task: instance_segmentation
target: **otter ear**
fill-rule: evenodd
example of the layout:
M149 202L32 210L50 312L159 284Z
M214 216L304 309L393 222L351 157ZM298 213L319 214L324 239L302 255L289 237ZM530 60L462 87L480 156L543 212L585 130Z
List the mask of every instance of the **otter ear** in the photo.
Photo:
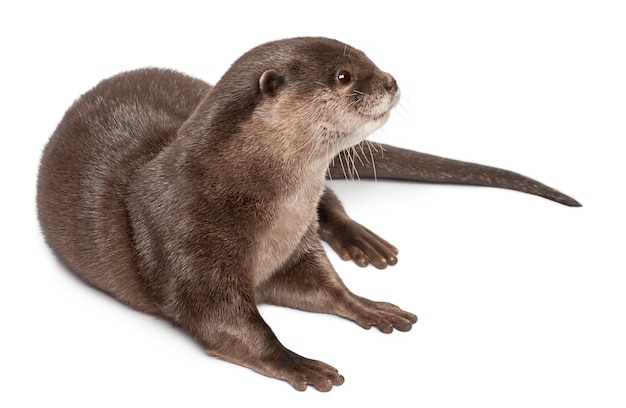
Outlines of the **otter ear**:
M275 96L278 92L285 82L284 77L275 70L271 69L264 72L261 76L259 80L259 86L261 93L271 96Z

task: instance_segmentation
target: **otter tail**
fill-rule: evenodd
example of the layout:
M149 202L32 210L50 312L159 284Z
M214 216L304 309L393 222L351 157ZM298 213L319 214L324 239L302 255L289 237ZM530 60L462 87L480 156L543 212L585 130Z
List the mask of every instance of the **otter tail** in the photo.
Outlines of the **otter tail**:
M475 185L510 189L543 197L568 206L577 207L582 206L578 201L546 185L515 172L493 167L450 159L400 148L388 145L377 144L366 141L350 150L343 151L329 164L328 177L332 179L354 178L407 180L425 182Z

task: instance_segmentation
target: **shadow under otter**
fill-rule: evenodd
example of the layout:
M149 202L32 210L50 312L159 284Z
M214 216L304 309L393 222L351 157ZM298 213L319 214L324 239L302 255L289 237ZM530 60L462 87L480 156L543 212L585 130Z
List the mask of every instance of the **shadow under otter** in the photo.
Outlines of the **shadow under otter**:
M345 259L382 268L396 263L397 248L348 217L335 194L324 183L326 175L336 179L358 174L360 178L396 179L503 187L537 195L571 206L579 206L576 201L547 186L510 171L443 158L384 145L361 144L366 136L383 124L400 97L395 78L377 68L362 52L336 41L323 38L294 38L264 44L249 51L236 61L215 86L170 70L146 69L123 73L105 80L79 98L66 113L44 150L39 171L37 190L38 215L46 240L64 264L83 280L135 309L167 319L193 335L209 354L288 382L301 391L312 385L323 392L345 381L333 366L301 356L285 348L259 314L257 304L266 303L343 316L366 328L376 326L385 333L410 330L418 317L389 303L369 301L350 292L332 267L319 240L325 240ZM363 162L354 159L354 146L363 150Z

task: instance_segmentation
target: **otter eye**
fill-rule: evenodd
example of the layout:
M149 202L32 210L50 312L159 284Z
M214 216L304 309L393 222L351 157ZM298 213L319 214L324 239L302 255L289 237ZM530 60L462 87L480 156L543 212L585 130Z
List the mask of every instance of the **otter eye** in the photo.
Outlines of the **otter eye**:
M346 70L342 70L338 72L337 77L338 82L342 85L348 85L352 80L352 74Z

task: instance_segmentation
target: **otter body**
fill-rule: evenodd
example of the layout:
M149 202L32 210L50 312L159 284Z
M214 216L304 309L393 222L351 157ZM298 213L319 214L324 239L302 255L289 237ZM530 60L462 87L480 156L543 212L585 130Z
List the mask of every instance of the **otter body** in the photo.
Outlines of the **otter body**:
M295 38L264 44L241 56L215 86L170 70L146 69L124 73L101 82L71 106L45 148L39 172L37 202L39 217L47 241L67 267L91 285L106 292L135 309L170 320L193 335L210 354L291 383L299 391L310 385L324 391L342 383L344 378L330 365L300 356L283 347L258 312L256 304L267 303L344 316L367 328L376 325L382 331L409 330L417 317L391 304L375 302L356 296L346 288L325 255L319 239L327 240L343 258L382 268L396 262L396 248L349 218L335 195L323 185L327 173L339 178L347 170L328 163L337 155L344 155L385 122L400 96L395 79L377 68L363 53L336 41L323 38ZM429 166L432 156L385 146L371 153L381 178L405 178L414 180L464 182L519 189L576 206L570 198L530 180L534 190L523 189L512 179L529 180L510 171L503 177L488 178L501 170L449 161L483 176L434 179L443 172ZM355 170L366 177L373 175L372 165L353 163L348 172Z

